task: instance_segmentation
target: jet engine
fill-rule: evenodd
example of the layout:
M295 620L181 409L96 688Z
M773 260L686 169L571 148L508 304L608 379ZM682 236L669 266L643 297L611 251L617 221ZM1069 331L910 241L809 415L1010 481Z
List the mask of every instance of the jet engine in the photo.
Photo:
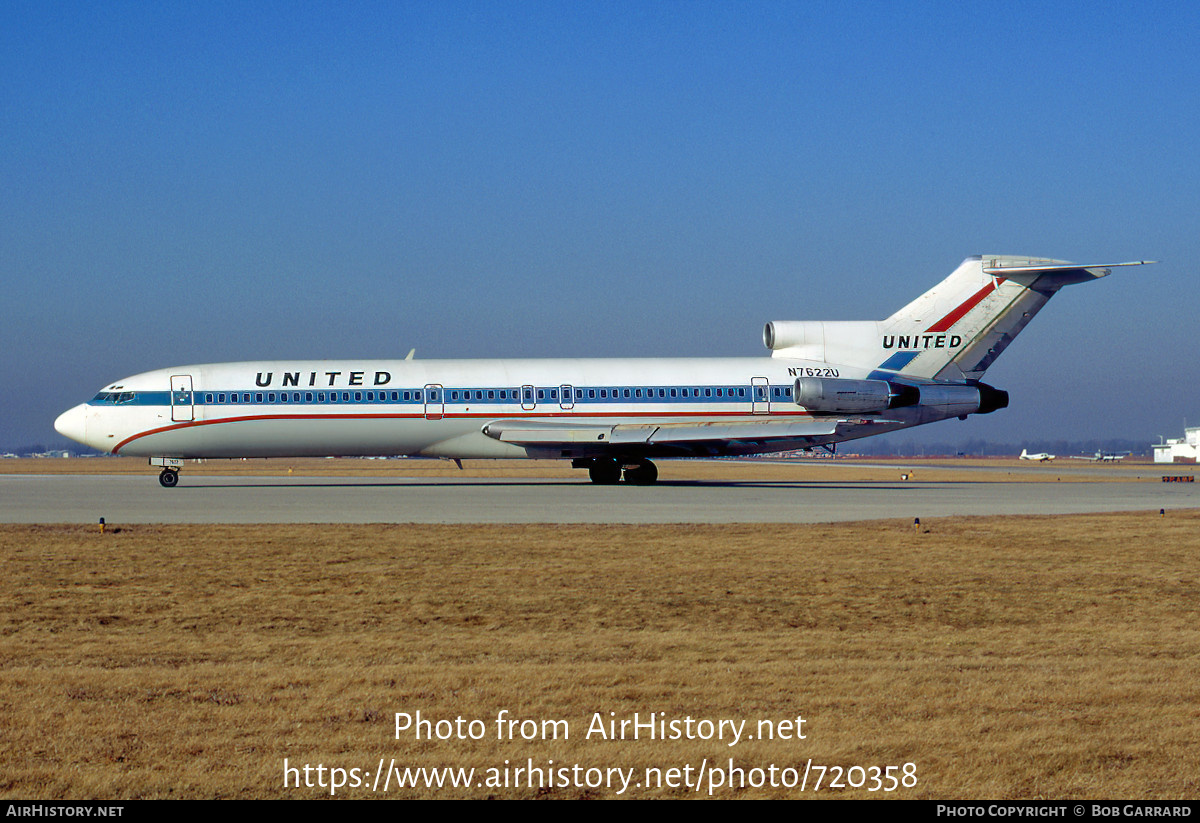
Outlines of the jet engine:
M796 379L794 397L796 403L811 411L839 413L876 412L898 407L914 405L919 402L919 390L915 387L882 380L863 380L816 377L804 377Z
M801 377L795 381L794 399L797 404L811 411L834 413L869 413L910 406L922 406L934 408L948 416L963 416L975 413L988 413L1008 406L1008 393L983 383L957 384L932 383L915 386L892 381L813 377Z

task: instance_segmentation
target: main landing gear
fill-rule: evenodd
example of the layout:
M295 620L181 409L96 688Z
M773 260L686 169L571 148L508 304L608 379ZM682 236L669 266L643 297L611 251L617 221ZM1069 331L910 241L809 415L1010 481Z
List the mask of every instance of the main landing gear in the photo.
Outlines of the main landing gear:
M159 476L160 485L167 488L172 488L176 486L178 482L178 470L171 468L164 468Z
M651 461L643 459L631 461L627 461L614 458L594 458L583 460L578 460L573 463L574 468L588 468L590 478L593 483L603 485L611 485L620 482L623 473L625 482L635 485L649 485L656 482L658 475L657 467Z

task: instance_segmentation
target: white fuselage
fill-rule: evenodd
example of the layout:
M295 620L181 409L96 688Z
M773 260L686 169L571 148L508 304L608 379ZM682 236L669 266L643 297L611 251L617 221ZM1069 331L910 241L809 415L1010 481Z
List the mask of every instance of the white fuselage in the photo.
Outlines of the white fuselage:
M418 455L460 458L569 457L590 453L588 448L569 449L503 442L483 433L491 420L545 422L552 424L712 424L814 417L791 398L796 377L865 378L866 370L776 358L560 359L421 361L278 361L197 365L147 372L113 383L91 400L64 413L55 425L65 434L102 451L125 455L187 458L358 455ZM887 429L946 418L926 408L889 411ZM773 450L750 445L740 451L735 445L722 453L748 453ZM855 436L845 429L833 441Z

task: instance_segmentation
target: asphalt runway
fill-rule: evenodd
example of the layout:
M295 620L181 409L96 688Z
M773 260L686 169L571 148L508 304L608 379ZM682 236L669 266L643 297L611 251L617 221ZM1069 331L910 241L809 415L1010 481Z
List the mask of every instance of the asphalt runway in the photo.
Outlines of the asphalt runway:
M1091 513L1200 507L1200 484L1146 481L1025 483L1005 482L759 481L665 481L652 486L595 486L586 480L368 477L276 477L184 475L176 489L164 489L149 475L0 475L0 523L97 523L102 516L108 524L196 523L801 523L962 515Z

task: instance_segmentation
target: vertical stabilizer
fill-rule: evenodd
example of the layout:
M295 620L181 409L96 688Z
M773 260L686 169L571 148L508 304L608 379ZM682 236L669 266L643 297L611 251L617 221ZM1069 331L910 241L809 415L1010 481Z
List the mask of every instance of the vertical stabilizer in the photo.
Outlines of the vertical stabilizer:
M1061 287L1106 276L1112 266L1138 265L1142 262L1082 266L1059 260L1008 256L969 257L949 277L880 324L882 358L876 370L882 376L893 374L958 382L978 379Z
M869 369L873 378L888 379L898 376L958 382L978 380L1032 318L1061 287L1106 276L1112 267L1142 265L1147 261L1084 266L1053 259L1010 256L976 256L967 259L943 281L883 321L773 321L764 328L764 341L775 357L814 361Z

